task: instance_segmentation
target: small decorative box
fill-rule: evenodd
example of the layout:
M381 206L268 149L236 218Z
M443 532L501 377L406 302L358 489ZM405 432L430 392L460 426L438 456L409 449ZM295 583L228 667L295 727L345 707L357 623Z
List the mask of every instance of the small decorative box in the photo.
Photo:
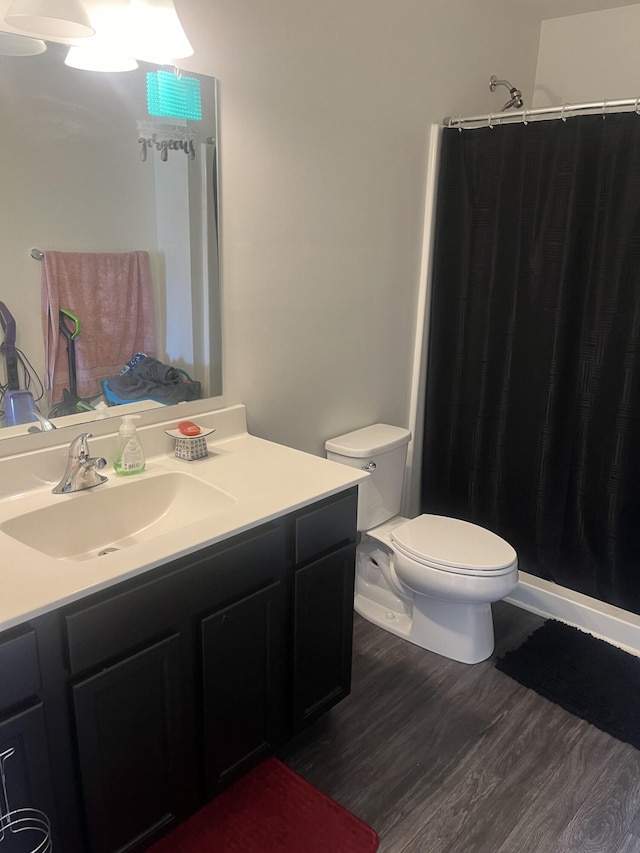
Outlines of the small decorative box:
M166 430L167 434L175 438L175 456L186 461L192 461L208 457L208 450L206 441L206 437L216 430L203 430L198 436L188 437L181 433L178 429L173 430Z
M190 461L203 458L208 455L208 450L205 437L200 435L195 437L184 437L176 439L175 450L176 457Z

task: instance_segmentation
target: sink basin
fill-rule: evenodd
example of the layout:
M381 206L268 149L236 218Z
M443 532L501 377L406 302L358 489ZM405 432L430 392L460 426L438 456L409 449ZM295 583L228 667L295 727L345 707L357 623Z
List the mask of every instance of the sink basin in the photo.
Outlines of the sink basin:
M232 496L189 474L174 472L151 476L142 475L139 479L97 487L69 495L52 497L55 503L13 517L0 524L1 531L26 545L54 558L70 560L86 560L130 546L179 529L228 508L236 502Z

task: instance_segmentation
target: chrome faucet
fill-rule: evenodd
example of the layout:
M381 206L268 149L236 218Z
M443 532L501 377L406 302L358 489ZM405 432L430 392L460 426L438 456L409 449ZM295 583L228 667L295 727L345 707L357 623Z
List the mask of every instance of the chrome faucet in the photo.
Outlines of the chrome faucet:
M107 464L105 459L101 457L93 457L89 456L88 438L92 437L92 433L83 433L75 438L69 446L67 463L65 472L61 480L51 491L55 494L61 494L72 493L99 485L107 481L107 477L99 474L97 469L101 469Z

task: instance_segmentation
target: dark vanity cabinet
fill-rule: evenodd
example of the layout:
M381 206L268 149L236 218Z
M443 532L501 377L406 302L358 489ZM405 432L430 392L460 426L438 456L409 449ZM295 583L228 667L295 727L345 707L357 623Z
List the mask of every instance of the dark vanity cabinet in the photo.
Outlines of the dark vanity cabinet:
M276 582L206 617L202 622L202 683L203 757L205 772L205 795L208 800L270 753L272 745L279 742L282 730L284 658L284 638L280 582Z
M4 632L0 637L0 813L9 843L13 832L21 827L15 812L22 809L37 810L45 813L54 833L58 825L57 820L51 759L45 722L43 691L36 633L31 627ZM35 836L34 846L42 840L42 836ZM27 828L24 833L25 837L32 834Z
M16 807L40 808L50 816L55 850L71 853L139 853L350 692L352 617L357 490L351 489L133 578L0 635L0 751L14 745L16 752L5 765Z
M293 732L299 732L350 692L351 676L355 544L355 512L353 495L349 493L331 501L309 508L295 517L295 568L291 575L292 591L291 670L292 674L291 717Z
M73 685L72 692L83 800L91 852L100 853L127 849L135 839L147 837L184 814L190 785L190 768L182 751L186 730L183 714L179 635L172 635L137 652Z
M252 531L215 557L215 573L217 580L212 587L218 593L216 602L200 612L197 622L197 687L201 700L199 711L201 720L202 751L200 757L203 769L205 798L209 799L244 773L270 752L271 744L278 741L282 725L285 642L282 601L287 569L287 525L282 521ZM219 596L220 578L228 578L224 597Z
M208 797L255 763L275 738L274 705L278 692L282 626L277 618L277 592L286 571L286 523L278 522L263 526L125 584L64 611L82 792L91 853L138 849L193 810L201 800L201 780ZM265 649L272 651L273 662L266 658Z

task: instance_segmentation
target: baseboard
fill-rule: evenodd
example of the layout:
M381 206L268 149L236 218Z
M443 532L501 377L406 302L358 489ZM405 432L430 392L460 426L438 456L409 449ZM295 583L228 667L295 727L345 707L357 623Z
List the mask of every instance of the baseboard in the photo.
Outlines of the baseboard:
M518 585L512 594L504 600L521 608L548 618L554 618L586 631L619 647L635 655L640 656L640 616L600 601L524 572L520 572Z

